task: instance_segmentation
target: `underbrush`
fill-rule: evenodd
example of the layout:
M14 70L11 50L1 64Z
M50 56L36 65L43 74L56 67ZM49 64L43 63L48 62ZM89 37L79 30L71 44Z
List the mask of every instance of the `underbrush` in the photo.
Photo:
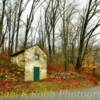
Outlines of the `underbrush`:
M60 70L59 69L63 71L65 70L64 65L64 58L62 54L57 54L55 55L50 56L52 57L48 57L48 60L47 65L48 69L56 70ZM68 70L74 70L75 68L73 64L67 64L67 66L66 66Z
M17 81L0 81L0 96L20 96L25 95L40 94L54 92L59 92L63 90L63 91L70 90L74 90L86 88L90 88L96 85L92 82L88 80L81 81L77 79L69 79L65 80L54 78L48 78L46 79L41 81L33 82Z
M10 62L11 57L6 53L0 53L0 67L15 67L13 68L19 67L15 64L11 63L11 60Z
M11 63L10 58L7 54L2 54L4 53L0 54L0 80L13 80L11 81L16 80L24 80L24 67L23 69L19 67L15 64Z
M42 93L53 92L57 92L63 90L69 90L85 88L93 87L93 86L97 85L98 82L96 78L91 75L91 74L80 71L75 70L72 64L68 65L68 67L71 67L65 73L64 69L63 58L62 56L59 58L60 55L57 55L51 59L48 59L48 70L47 68L48 75L47 79L41 80L42 81L30 82L25 82L24 79L24 70L21 70L18 66L11 63L10 61L10 57L8 56L0 55L0 96L9 96L26 95L32 95L34 93Z

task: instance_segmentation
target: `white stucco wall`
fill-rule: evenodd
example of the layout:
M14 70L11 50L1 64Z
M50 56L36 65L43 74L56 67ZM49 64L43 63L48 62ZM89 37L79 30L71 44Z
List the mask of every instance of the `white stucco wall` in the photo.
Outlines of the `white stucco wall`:
M40 69L40 80L45 79L47 76L47 59L46 54L45 56L39 47L35 47L33 48L28 49L25 53L25 81L34 80L34 72L33 71L34 67L39 67ZM34 57L34 53L37 52L40 56L39 55L39 60L35 60Z
M26 81L34 81L34 72L33 71L34 67L39 67L40 71L40 80L45 79L47 76L47 57L45 53L37 46L27 49L24 53L17 55L19 56L12 57L11 61L14 63L18 64L19 67L24 67L25 69L25 78L24 76L25 80ZM35 60L34 58L34 54L36 51L39 55L39 60ZM23 62L24 61L26 62Z

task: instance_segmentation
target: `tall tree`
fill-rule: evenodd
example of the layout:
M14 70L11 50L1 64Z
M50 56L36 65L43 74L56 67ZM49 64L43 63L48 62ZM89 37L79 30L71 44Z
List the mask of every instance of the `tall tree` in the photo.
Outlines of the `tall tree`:
M9 0L7 3L6 8L5 14L6 13L5 15L7 24L7 35L6 36L8 40L8 52L9 54L14 52L18 50L14 50L19 47L17 46L16 48L17 40L19 43L19 37L18 39L19 35L19 30L23 28L18 26L21 26L22 19L21 18L22 13L24 12L27 7L28 4L30 0L27 0L26 3L22 4L24 3L21 1L19 2L16 0L12 2L13 1Z
M37 10L37 8L39 8L41 4L39 5L40 0L33 0L30 13L28 17L27 18L26 26L25 33L24 45L24 49L27 47L28 35L31 28L32 22L33 24L35 14ZM42 1L42 3L43 3L43 2Z
M5 34L4 35L3 30L4 18L5 12L6 0L2 0L2 14L0 20L0 48L2 46L4 42Z
M50 20L51 18L51 24L53 37L52 42L52 53L55 54L55 30L58 19L59 14L60 14L59 10L60 4L60 0L51 0L51 11L49 13L51 14L50 18L51 16Z
M98 15L96 14L98 14L100 9L99 8L100 4L100 0L89 0L88 3L87 7L86 8L83 17L82 15L81 28L80 38L79 47L78 54L76 66L76 69L80 69L82 67L82 63L87 50L89 41L92 36L95 32L98 27L100 27L100 18L96 16ZM93 24L92 21L92 20L96 20L95 21ZM92 25L90 28L90 24L92 24Z
M60 14L59 10L60 4L60 0L49 0L48 2L47 0L47 5L45 9L45 17L44 15L45 19L45 29L47 36L48 46L50 56L51 54L55 54L55 31L56 25L58 21L58 18ZM51 40L51 38L52 39L52 43ZM52 35L52 38L51 37Z
M19 41L18 42L19 32L20 24L21 16L23 11L22 8L23 0L20 0L19 5L18 11L17 22L17 27L16 40L15 50L16 52L18 47L18 43Z
M40 18L38 24L37 28L38 26L38 37L39 35L38 40L38 45L44 50L46 47L46 34L44 25L43 20L42 13L40 11Z
M68 1L64 0L62 3L61 9L62 8L60 12L61 12L61 16L62 24L61 28L62 32L61 30L62 45L62 50L64 57L64 68L66 72L67 67L70 62L70 55L74 56L74 54L70 54L71 49L70 47L69 49L70 45L72 45L72 49L73 48L73 44L72 44L69 43L72 41L72 37L74 37L76 33L74 32L76 31L72 32L72 29L74 25L72 24L73 16L76 12L76 8L74 7L76 7L73 3L67 4L67 2Z

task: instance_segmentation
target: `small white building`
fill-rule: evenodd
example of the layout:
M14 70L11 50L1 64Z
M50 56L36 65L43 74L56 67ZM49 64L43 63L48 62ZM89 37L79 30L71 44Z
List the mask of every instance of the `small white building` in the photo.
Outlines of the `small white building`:
M16 63L19 67L23 67L25 70L25 81L36 81L44 79L47 77L47 56L42 50L39 46L35 45L34 46L25 50L23 50L12 55L11 56L11 61L12 63Z

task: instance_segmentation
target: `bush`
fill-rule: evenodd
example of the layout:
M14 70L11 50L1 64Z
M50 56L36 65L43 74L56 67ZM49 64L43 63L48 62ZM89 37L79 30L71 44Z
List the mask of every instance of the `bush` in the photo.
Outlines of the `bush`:
M64 59L62 54L55 54L57 55L52 55L49 59L48 57L48 62L47 63L48 69L54 69L52 70L57 69L55 70L59 69L63 70L64 69L63 65L64 67Z
M0 54L0 59L7 61L10 61L10 56L7 54L9 53L3 52L1 53Z
M97 67L95 72L97 73L95 73L98 80L100 80L100 63L97 63L96 65Z

